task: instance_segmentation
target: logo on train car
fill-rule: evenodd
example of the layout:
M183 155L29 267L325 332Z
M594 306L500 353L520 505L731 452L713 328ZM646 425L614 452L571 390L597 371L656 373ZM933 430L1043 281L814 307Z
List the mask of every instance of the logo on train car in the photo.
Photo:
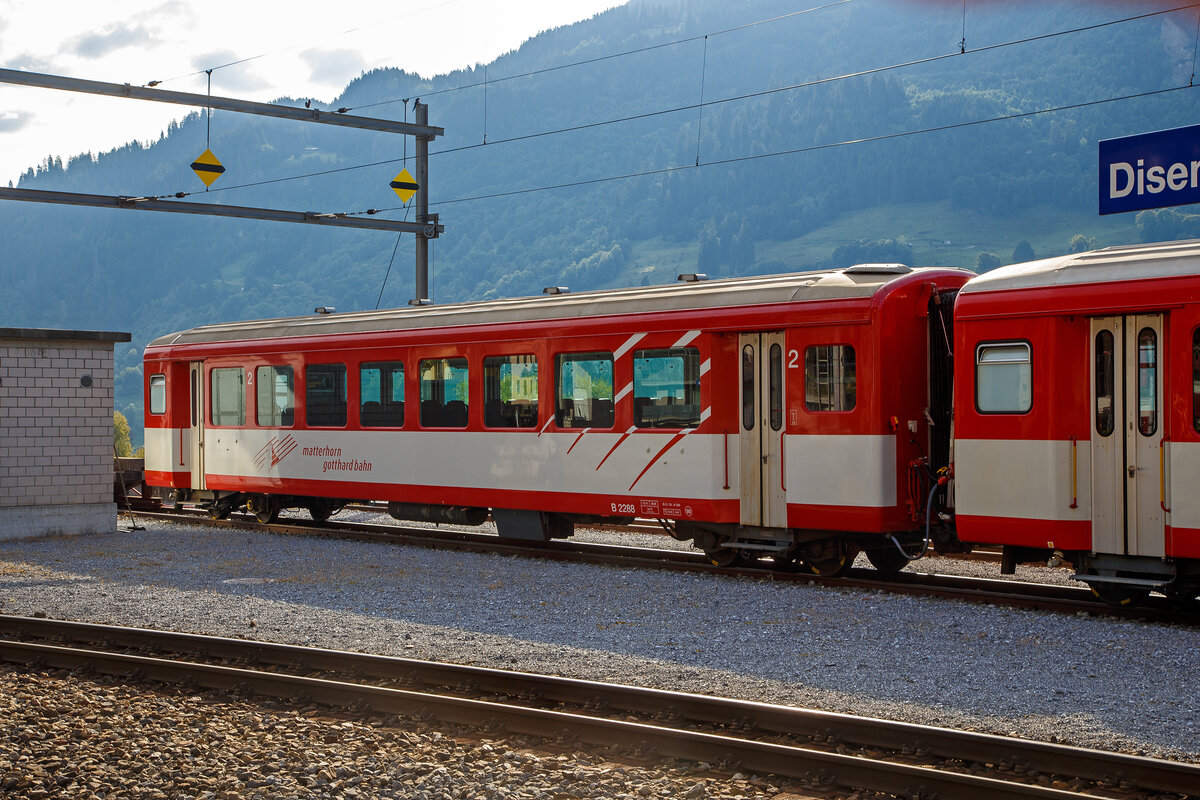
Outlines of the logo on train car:
M1099 211L1101 215L1180 205L1200 202L1200 124L1099 142Z
M275 436L262 448L254 455L254 463L257 469L261 471L274 467L278 464L297 447L297 442L290 433L281 439Z

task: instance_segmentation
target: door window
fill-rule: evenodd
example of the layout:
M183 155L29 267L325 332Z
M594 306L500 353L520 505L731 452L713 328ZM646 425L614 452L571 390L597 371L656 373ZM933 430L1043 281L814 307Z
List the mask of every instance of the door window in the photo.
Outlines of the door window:
M742 350L742 420L743 428L748 431L754 429L756 416L755 409L755 360L754 347L750 345L745 345Z
M1138 335L1138 429L1143 436L1151 436L1156 433L1158 425L1157 368L1157 335L1153 328L1143 328Z
M1113 331L1102 330L1096 335L1095 348L1095 394L1096 398L1095 423L1097 433L1104 438L1110 435L1115 431L1115 406L1114 341Z

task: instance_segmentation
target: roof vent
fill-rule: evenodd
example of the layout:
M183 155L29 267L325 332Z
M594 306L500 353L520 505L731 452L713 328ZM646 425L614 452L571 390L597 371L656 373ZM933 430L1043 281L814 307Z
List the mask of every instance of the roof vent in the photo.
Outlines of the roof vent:
M332 306L321 306L314 308L314 313L321 315L333 314L337 310Z
M682 282L698 282L708 280L707 275L703 273L684 273L677 276L677 281Z
M407 302L409 306L430 306L434 304L432 300L428 298L419 298L415 299L411 299Z
M566 294L570 292L569 287L563 286L552 286L543 288L542 293L545 295L555 295Z
M864 264L859 264L846 268L841 271L845 274L906 274L912 272L912 268L902 264L896 263L868 263Z

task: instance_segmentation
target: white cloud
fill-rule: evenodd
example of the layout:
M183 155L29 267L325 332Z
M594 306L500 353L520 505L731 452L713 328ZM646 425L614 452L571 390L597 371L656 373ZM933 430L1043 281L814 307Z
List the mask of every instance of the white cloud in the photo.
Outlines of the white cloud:
M0 111L0 133L15 133L29 126L35 117L32 113L21 111Z
M300 53L300 57L310 70L310 81L321 84L342 86L365 71L367 65L361 51L346 49L309 49Z
M100 30L73 37L66 43L67 49L80 57L91 60L101 58L121 49L136 46L148 50L156 44L149 30L142 25L130 26L120 22L106 26Z

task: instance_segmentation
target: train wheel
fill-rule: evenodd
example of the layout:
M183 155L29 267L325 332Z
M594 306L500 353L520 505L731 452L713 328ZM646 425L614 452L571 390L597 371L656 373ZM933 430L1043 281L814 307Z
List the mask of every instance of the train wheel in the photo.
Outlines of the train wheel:
M909 562L893 544L884 548L869 550L866 553L868 560L877 571L886 575L894 575L901 571Z
M1119 606L1138 605L1149 595L1150 590L1139 587L1116 583L1088 584L1093 595L1110 605Z
M326 522L336 510L332 504L321 502L315 502L309 505L307 509L312 520L319 522Z
M856 554L851 552L839 556L826 558L816 561L804 561L803 568L813 574L824 577L840 577L846 575L853 566Z
M214 502L213 504L208 507L207 512L210 518L215 520L226 519L232 510L226 505Z
M258 494L248 496L246 504L247 510L253 514L256 520L263 524L269 524L275 522L278 518L280 509L278 501L266 495Z
M728 548L718 548L711 550L706 550L705 554L713 565L719 567L735 567L745 562L745 558L742 553L736 550Z

